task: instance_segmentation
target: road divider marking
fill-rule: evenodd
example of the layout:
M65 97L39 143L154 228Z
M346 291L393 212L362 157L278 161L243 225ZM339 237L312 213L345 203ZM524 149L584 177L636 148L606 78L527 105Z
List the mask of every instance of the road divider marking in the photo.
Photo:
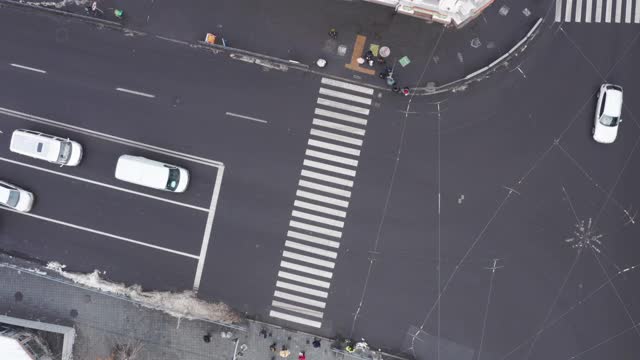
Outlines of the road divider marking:
M322 98L317 98L317 104L337 108L343 110L349 111L364 115L369 115L369 109L357 106L347 104L335 101Z
M372 101L370 98L363 97L350 94L339 91L329 89L322 87L319 90L319 94L333 97L351 101L367 105L371 105Z
M155 98L155 95L143 92L142 92L119 87L115 89L118 91L123 92L131 94L145 97L150 98Z
M269 316L274 318L278 318L284 320L301 324L316 328L320 328L321 327L321 323L320 322L307 319L304 318L291 315L272 310L270 310L270 312Z
M185 207L205 212L209 212L209 209L204 208L197 206L176 201L163 198L132 190L127 189L93 180L88 179L52 170L33 165L20 162L2 157L0 157L0 161L2 161L29 168L45 172L56 175L65 177L108 188L156 200L166 202L171 204Z
M351 133L356 135L365 136L365 130L363 129L353 127L337 123L313 118L313 125L325 127Z
M326 250L315 247L302 244L289 240L285 240L285 247L291 247L291 248L307 252L314 254L331 258L336 259L337 257L337 253L333 251Z
M278 271L278 277L279 277L310 285L316 286L328 289L330 287L330 283L328 282L315 279L304 276L302 276L283 271Z
M229 116L245 119L257 122L264 123L268 123L268 121L252 117L238 114L233 113L229 112L224 113Z
M328 298L328 293L324 291L317 290L293 284L288 283L283 281L277 281L275 286L281 288L298 292L308 295L324 298Z
M304 315L316 317L321 318L323 317L323 313L318 311L313 310L298 306L281 302L276 300L272 300L272 306L280 308L286 310L300 313Z
M308 149L305 151L305 155L339 163L352 166L357 167L358 163L358 160L351 159L322 152Z
M368 120L349 115L344 114L323 109L316 108L314 112L317 115L324 116L353 123L365 126L367 125Z
M358 156L360 155L360 150L351 148L322 141L314 139L308 139L308 145L326 149L351 155Z
M309 181L300 179L298 184L299 186L308 188L325 192L349 198L351 197L351 192L349 191L336 188L319 184Z
M374 91L372 88L370 88L350 83L322 77L321 82L323 84L328 85L362 93L369 95L373 95Z
M334 241L325 239L319 237L293 231L289 230L287 233L288 237L297 239L320 245L321 245L338 249L340 245L339 242Z
M296 196L305 198L334 205L339 206L346 208L349 206L349 201L341 200L330 197L325 196L301 190L296 190Z
M324 228L319 226L311 225L292 220L290 220L289 226L293 227L325 235L334 237L339 239L342 235L342 232L334 230Z
M178 255L195 259L198 259L198 256L175 250L151 244L146 243L110 233L94 229L47 217L31 213L26 213L3 207L0 207L0 209L22 215L61 225L83 231L112 238L134 244Z
M281 267L290 269L326 278L331 279L332 277L332 273L328 271L321 270L306 266L288 262L286 261L281 261Z
M357 139L324 131L321 130L311 129L310 132L311 135L325 138L337 141L348 143L353 145L362 146L363 141L361 139Z
M13 67L14 67L18 68L35 72L40 73L46 74L47 72L44 70L39 69L22 65L13 63L9 64Z
M293 210L291 215L298 218L308 220L319 223L336 227L343 228L344 226L344 222L328 218L321 216L311 214L301 211Z
M280 291L276 290L274 293L274 296L279 298L297 302L303 304L312 306L324 309L326 305L324 302L316 300L306 298L301 296L295 295Z
M306 166L315 168L323 170L337 173L353 177L357 174L355 170L347 169L341 167L330 165L315 161L305 159L303 161L303 165Z
M314 204L299 200L294 200L294 206L326 214L344 218L347 216L345 211L338 210L331 208Z

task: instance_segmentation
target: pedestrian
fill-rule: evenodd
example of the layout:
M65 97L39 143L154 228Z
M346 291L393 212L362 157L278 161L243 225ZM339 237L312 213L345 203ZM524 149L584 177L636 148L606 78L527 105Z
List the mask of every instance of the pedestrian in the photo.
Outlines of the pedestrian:
M277 345L275 342L271 344L269 348L270 348L270 351L275 353L277 350Z
M211 335L212 334L208 333L203 336L203 341L206 343L210 343L211 341Z
M298 358L298 360L306 360L306 356L304 352L300 352Z
M331 28L328 33L328 34L332 39L336 39L338 34L335 28Z
M320 68L324 68L327 64L327 61L325 59L321 58L320 58L316 61L316 65Z
M392 90L394 93L398 93L400 90L400 88L396 85L395 84L392 88Z
M318 338L314 338L314 340L312 344L314 348L319 348L321 345L320 339Z
M410 90L409 87L405 87L402 89L402 93L404 96L408 96L410 94Z
M279 352L279 356L283 358L287 358L290 354L290 351L283 346L283 349Z
M262 329L259 334L263 336L263 338L265 338L266 340L267 334L267 333L265 329Z

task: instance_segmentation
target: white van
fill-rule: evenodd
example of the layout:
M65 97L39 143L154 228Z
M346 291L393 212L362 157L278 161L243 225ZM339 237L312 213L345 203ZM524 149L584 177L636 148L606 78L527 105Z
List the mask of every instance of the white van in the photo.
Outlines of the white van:
M19 154L61 165L72 166L77 166L80 162L82 158L83 152L82 146L78 143L71 140L50 135L35 131L22 129L18 129L13 132L10 144L10 150Z
M119 157L116 167L115 177L120 180L160 190L175 192L184 192L189 182L189 173L186 169L176 166L138 156L127 155L123 155Z

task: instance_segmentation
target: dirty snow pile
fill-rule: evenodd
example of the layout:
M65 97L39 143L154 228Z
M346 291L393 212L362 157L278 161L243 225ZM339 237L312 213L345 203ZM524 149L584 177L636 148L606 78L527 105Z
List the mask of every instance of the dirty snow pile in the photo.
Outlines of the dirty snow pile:
M90 0L62 0L60 1L20 1L20 2L28 5L48 7L54 7L59 9L69 5L85 6L89 4Z
M110 282L105 280L100 277L100 273L97 269L88 274L75 273L64 271L65 265L55 262L51 262L46 265L48 269L54 271L78 284L126 297L146 307L162 311L178 318L195 319L203 319L220 322L230 323L239 322L241 319L240 315L224 303L210 303L196 298L193 292L189 291L185 291L181 293L175 293L154 291L145 293L139 285L135 285L127 287L123 284Z

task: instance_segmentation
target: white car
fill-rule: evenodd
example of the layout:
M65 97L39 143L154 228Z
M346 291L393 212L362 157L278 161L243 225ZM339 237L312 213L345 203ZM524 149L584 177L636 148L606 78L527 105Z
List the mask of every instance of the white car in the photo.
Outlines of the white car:
M34 197L32 193L13 185L3 181L0 181L0 204L5 206L16 210L22 212L29 212L31 209L34 201Z
M57 164L63 166L77 166L81 161L83 154L82 146L78 142L35 131L23 129L18 129L13 132L10 144L10 151L23 155Z
M610 84L603 84L598 92L598 96L596 108L594 125L592 129L593 138L597 142L605 144L609 144L614 142L617 136L619 124L622 122L621 115L623 100L623 90L621 86Z

